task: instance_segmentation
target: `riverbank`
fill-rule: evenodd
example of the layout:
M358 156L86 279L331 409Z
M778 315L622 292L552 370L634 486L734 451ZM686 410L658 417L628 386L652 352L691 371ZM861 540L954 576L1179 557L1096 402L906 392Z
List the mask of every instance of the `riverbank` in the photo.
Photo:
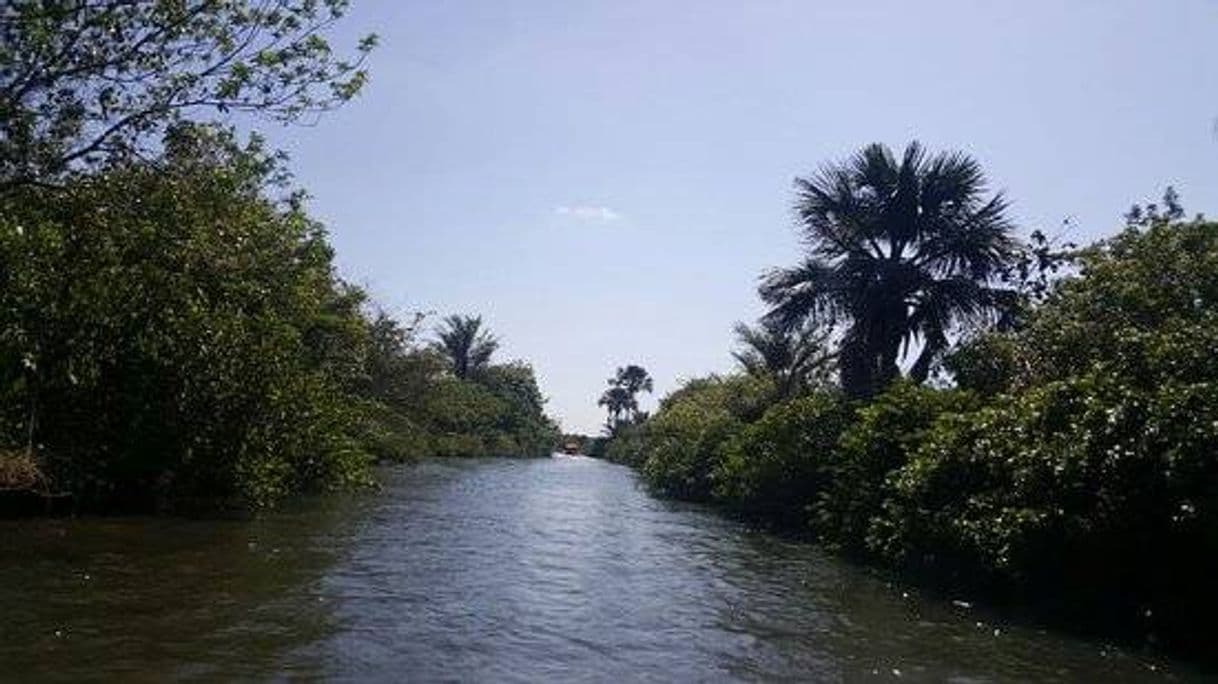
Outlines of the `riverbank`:
M1213 662L1218 570L1218 405L1218 223L1176 218L1154 216L1080 253L1074 277L1062 280L1024 311L1017 327L984 331L965 339L942 361L955 380L951 387L895 377L879 392L856 397L828 382L785 393L768 371L693 379L664 398L650 419L619 427L605 449L606 457L635 466L651 490L663 496L707 502L802 530L830 549L896 571L1058 617L1058 621Z

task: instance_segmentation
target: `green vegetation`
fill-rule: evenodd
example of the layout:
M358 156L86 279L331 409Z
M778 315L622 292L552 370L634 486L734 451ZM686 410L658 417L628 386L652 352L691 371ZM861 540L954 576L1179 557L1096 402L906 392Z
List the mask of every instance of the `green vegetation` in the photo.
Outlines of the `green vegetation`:
M810 251L797 267L772 270L765 277L759 293L772 308L766 319L788 328L806 321L840 333L838 361L843 391L851 398L867 398L900 376L899 359L915 340L922 346L907 373L917 382L925 382L934 364L947 349L951 332L961 324L984 324L1010 306L1016 293L993 282L1014 263L1016 252L1002 194L985 197L986 183L978 163L957 152L928 157L917 142L908 145L900 162L883 145L871 145L843 164L829 165L811 179L797 179L796 213Z
M795 396L815 388L827 385L834 357L828 349L828 332L811 326L792 329L771 321L764 321L755 327L739 322L734 330L741 347L733 355L745 373L753 377L771 380L780 399Z
M324 33L347 10L348 0L286 0L272 4L239 0L231 2L133 2L126 0L8 0L0 11L0 193L18 186L57 183L77 171L88 171L112 159L155 156L157 143L166 131L185 119L196 120L209 114L246 113L288 123L337 106L357 95L368 78L361 64L377 42L372 34L361 39L348 59L335 54Z
M425 455L533 455L547 453L557 439L531 368L524 363L490 364L494 345L475 319L450 318L439 336L446 343L458 324L474 323L463 361L451 363L418 340L421 316L405 326L382 314L370 315L365 293L338 278L323 227L307 215L302 194L293 190L281 156L267 151L256 136L244 145L226 128L197 119L209 111L246 111L289 121L354 97L365 77L356 60L335 57L320 33L343 12L346 2L329 2L241 3L16 2L0 11L0 344L0 489L69 495L78 508L139 510L225 505L260 508L293 493L370 485L372 462ZM360 56L373 47L371 37L356 48Z
M438 339L435 348L443 354L456 378L466 380L485 372L493 355L500 344L489 332L483 329L481 317L453 315L444 319L442 328L438 333Z
M639 411L638 395L642 392L652 393L653 389L653 381L646 370L638 365L631 364L617 369L614 377L607 380L609 387L598 400L598 405L606 408L608 415L605 428L611 434L616 434L647 419L647 413Z
M980 200L981 176L975 163L957 154L927 158L913 145L899 166L884 149L872 146L845 166L830 166L815 182L799 181L798 207L813 255L803 267L767 274L761 294L773 307L760 328L743 330L742 374L693 380L663 399L655 415L608 441L606 453L623 452L654 492L713 503L806 531L835 549L943 584L1050 609L1108 630L1118 624L1185 650L1208 647L1202 626L1218 605L1211 581L1218 568L1218 306L1218 223L1185 219L1170 189L1163 208L1134 209L1120 235L1085 249L1057 249L1037 233L1026 246L1011 238L1000 197ZM785 383L800 356L763 340L783 332L832 347L839 382Z

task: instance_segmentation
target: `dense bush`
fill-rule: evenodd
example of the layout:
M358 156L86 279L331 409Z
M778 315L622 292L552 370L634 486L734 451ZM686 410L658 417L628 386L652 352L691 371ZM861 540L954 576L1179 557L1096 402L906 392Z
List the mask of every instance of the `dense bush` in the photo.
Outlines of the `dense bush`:
M1168 383L1147 392L1110 376L1085 376L1040 386L976 412L946 416L936 423L910 463L899 472L882 521L877 527L877 549L894 563L980 573L1000 586L1042 588L1049 585L1069 590L1072 601L1088 604L1102 600L1129 617L1149 611L1165 624L1183 621L1192 610L1175 602L1187 594L1189 603L1216 603L1208 583L1218 568L1218 424L1218 387L1212 382Z
M468 381L453 377L441 360L413 340L415 331L383 316L370 319L363 313L365 295L337 278L324 230L306 215L297 196L284 193L277 158L213 129L182 126L167 139L164 157L155 163L129 163L75 179L64 188L25 187L0 197L0 449L37 465L44 488L73 494L79 505L145 509L194 501L261 507L297 491L322 490L369 483L371 461L434 454L485 455L547 454L557 439L531 368L521 363L489 366Z
M947 360L961 387L941 390L901 382L849 409L828 396L807 396L777 403L734 378L695 381L664 399L633 448L643 454L642 476L661 493L728 504L804 526L835 546L943 580L1055 605L1073 616L1140 627L1182 646L1207 647L1204 624L1218 607L1212 580L1218 567L1218 224L1159 220L1146 223L1083 252L1074 274L1025 311L1016 330L976 334Z
M381 459L400 460L432 455L451 456L547 456L558 442L557 428L544 412L544 400L531 367L522 361L491 365L487 357L466 378L457 377L451 362L437 346L420 344L416 338L423 316L407 327L382 314L370 322L371 341L363 393L371 399L376 418L373 428L375 454Z
M877 532L877 549L893 562L969 569L1009 587L1069 587L1073 601L1106 603L1113 610L1152 615L1160 625L1180 627L1218 603L1208 583L1218 564L1218 354L1218 225L1195 222L1155 225L1146 230L1129 231L1087 255L1081 277L1064 285L1032 318L1028 328L1015 334L986 336L977 345L987 352L1005 348L1010 354L983 365L975 348L961 381L992 392L997 385L1007 390L982 410L940 418L896 479L894 492Z
M595 441L590 455L603 458L611 462L632 466L640 466L646 457L643 448L646 443L644 434L645 428L645 423L624 423L617 425L612 437L601 438Z
M891 492L891 475L905 464L924 439L925 432L940 415L967 409L973 402L969 394L955 390L935 389L899 381L869 403L857 407L834 450L826 484L817 502L812 524L824 540L839 548L856 553L867 551L875 542L871 539L871 528Z
M145 506L150 498L216 496L263 504L291 491L339 486L367 480L367 456L356 438L361 406L349 398L361 369L365 328L359 313L363 295L337 281L323 231L293 200L277 201L268 196L275 164L257 148L238 149L229 139L201 129L181 129L171 138L162 164L127 165L76 180L64 190L29 188L5 196L0 211L0 434L7 447L34 451L53 482L86 501L122 501Z
M520 362L506 365L491 366L478 375L476 379L464 380L451 376L438 378L418 409L419 420L430 435L428 453L444 456L542 456L550 454L558 440L558 429L543 413L543 400L530 367Z
M840 398L831 394L819 393L775 405L756 421L743 427L726 442L712 474L715 497L736 507L778 519L802 523L808 521L812 505L830 481L835 447L848 419L848 409Z
M674 497L693 500L705 500L711 497L714 484L712 477L722 461L724 444L748 422L758 417L773 400L774 388L770 382L745 376L712 377L692 380L662 400L658 412L643 425L641 451L641 471L644 481L655 490Z

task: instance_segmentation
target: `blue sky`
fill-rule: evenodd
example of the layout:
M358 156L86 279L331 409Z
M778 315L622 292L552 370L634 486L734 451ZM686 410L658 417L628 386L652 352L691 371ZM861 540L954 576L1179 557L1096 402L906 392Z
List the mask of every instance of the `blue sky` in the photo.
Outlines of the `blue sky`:
M503 357L531 360L563 428L594 433L603 419L595 401L616 365L639 362L656 376L658 396L685 378L731 368L732 323L761 313L754 286L761 270L795 261L799 245L790 214L791 180L876 140L897 147L917 138L931 148L967 150L983 163L994 186L1008 193L1021 226L1052 231L1070 217L1076 241L1111 234L1131 202L1157 197L1166 184L1176 185L1189 212L1218 212L1218 58L1212 49L1218 30L1218 0L1021 2L603 1L438 1L356 0L334 38L345 45L366 31L381 34L367 89L359 99L312 127L264 128L272 142L290 153L298 180L314 196L311 207L330 228L343 275L364 286L390 311L480 312L503 341Z

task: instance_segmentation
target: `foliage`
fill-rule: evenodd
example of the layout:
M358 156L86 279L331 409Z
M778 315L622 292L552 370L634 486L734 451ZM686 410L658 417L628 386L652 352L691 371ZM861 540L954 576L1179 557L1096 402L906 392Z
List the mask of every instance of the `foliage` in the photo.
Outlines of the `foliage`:
M589 437L585 444L584 451L585 455L592 458L600 458L610 460L608 456L608 448L611 441L608 437L602 436ZM630 465L638 465L634 463L627 463ZM615 461L619 463L624 461Z
M646 424L621 423L612 435L598 439L599 444L594 444L594 455L598 455L608 461L631 466L641 466L646 457L643 449L646 442L645 434Z
M1130 227L1114 238L1077 252L1038 238L1006 266L1016 306L971 336L946 361L961 387L941 390L902 381L853 406L821 393L790 399L743 376L694 380L661 400L658 412L630 442L645 481L660 493L727 504L812 530L835 547L938 578L1071 608L1071 620L1090 615L1099 622L1135 625L1178 646L1208 648L1205 626L1218 606L1211 580L1218 571L1218 326L1218 224L1186 220L1173 193L1163 206L1130 213Z
M389 426L378 455L396 460L430 455L451 456L540 456L549 454L559 439L556 425L544 414L544 400L531 367L524 363L490 364L488 359L497 344L481 327L480 317L449 316L441 336L452 344L415 345L414 340L423 317L417 315L409 327L404 328L388 317L380 316L371 325L373 343L368 375L372 397L382 408L382 423ZM464 369L465 377L457 375L457 368Z
M434 348L446 356L452 372L459 379L466 381L486 368L499 345L498 341L490 332L483 328L481 316L452 315L445 318L442 326L437 333L438 339Z
M772 307L766 318L788 328L807 320L841 330L839 364L843 388L849 397L868 397L899 376L898 361L915 341L922 346L908 373L915 382L924 382L937 359L949 348L949 334L964 324L981 324L994 319L1018 300L1016 291L993 284L1012 263L1016 248L1006 214L1007 202L1000 193L986 197L986 181L978 163L962 153L943 153L929 157L916 142L909 145L899 163L887 146L872 144L843 164L829 165L810 178L797 179L796 211L810 250L803 263L793 268L777 269L766 275L760 290L762 298Z
M1124 618L1147 611L1178 639L1218 602L1208 584L1218 566L1218 451L1218 356L1218 224L1158 222L1146 228L1133 228L1084 255L1080 277L1062 285L1021 331L982 338L986 349L1004 349L1009 356L977 379L975 369L961 375L964 383L1003 390L982 410L939 418L911 460L896 475L893 494L875 536L877 550L894 563L963 568L1004 584L1021 587L1064 586L1084 605L1105 604Z
M645 423L642 434L643 442L640 449L641 471L644 481L655 490L674 497L695 500L709 499L715 486L712 478L723 457L722 446L748 422L757 418L773 400L774 388L770 382L740 375L723 377L713 376L688 382L665 398L655 416Z
M746 374L756 377L768 378L774 383L779 397L786 398L795 396L818 386L826 386L834 355L827 349L829 332L805 326L792 330L776 324L772 321L763 320L758 326L752 327L742 323L736 324L735 331L741 349L732 353Z
M509 363L489 366L479 379L479 383L504 404L505 408L496 419L493 428L501 434L492 442L495 446L490 455L549 456L558 442L559 432L557 425L544 414L545 399L541 393L532 367L520 360Z
M1079 254L1079 277L1062 283L1021 331L984 335L949 361L961 385L992 393L999 391L1018 391L1055 379L1090 373L1118 375L1151 385L1163 379L1204 377L1211 370L1209 359L1215 338L1218 294L1218 260L1214 224L1197 221L1186 223L1160 223L1146 229L1132 228Z
M37 462L29 451L22 450L0 451L0 493L8 491L29 491L45 489L46 480Z
M308 218L297 195L278 200L280 167L255 141L242 148L226 131L183 125L173 131L157 164L132 163L73 180L65 190L26 185L0 199L0 450L26 453L57 489L72 493L82 506L142 508L193 501L230 501L248 506L266 506L292 493L369 483L372 459L403 459L425 454L530 455L549 453L556 435L530 367L520 363L482 367L477 382L445 375L442 358L413 342L420 319L405 327L385 315L364 316L364 293L338 280L322 226Z
M1210 418L1218 407L1214 382L1172 383L1153 390L1140 389L1111 377L1089 376L1050 383L973 413L949 415L937 422L912 460L897 475L893 494L876 532L877 550L896 563L967 571L1007 585L1026 587L1065 587L1085 606L1105 600L1128 618L1150 608L1163 623L1185 622L1191 609L1178 603L1180 596L1213 597L1207 585L1218 564L1218 468L1212 456L1218 446L1218 428Z
M849 412L839 398L831 394L817 393L775 405L756 421L744 427L727 442L712 474L715 497L734 506L775 518L801 524L808 520L812 505L831 480L834 452L840 435L846 426Z
M76 181L64 191L28 187L5 198L0 209L0 401L0 433L9 444L37 451L50 478L86 501L142 501L150 497L216 495L262 505L290 492L367 481L367 458L357 441L360 405L347 399L360 368L365 331L359 312L363 294L337 281L323 230L303 213L298 202L277 203L264 195L274 167L256 144L240 149L227 134L192 127L180 131L158 167L132 164Z
M826 485L816 505L812 524L824 540L841 549L856 553L867 551L872 526L890 493L891 475L907 463L911 455L925 439L925 433L939 416L970 410L975 403L969 394L958 390L933 389L906 382L897 382L870 402L858 407L836 446Z
M100 162L149 156L149 145L185 116L235 112L259 113L281 121L294 121L338 105L356 95L367 78L360 64L376 42L375 35L361 39L352 59L337 58L323 34L346 11L347 0L294 0L272 3L241 1L168 2L149 0L103 0L91 3L72 0L9 0L0 11L0 192L24 184L60 181L65 171L92 167Z
M606 429L610 436L614 436L623 428L629 425L636 425L647 419L647 415L639 411L638 394L644 391L650 393L653 389L653 380L645 369L639 365L631 364L617 369L614 377L608 380L609 387L598 400L598 406L606 407L608 414Z

